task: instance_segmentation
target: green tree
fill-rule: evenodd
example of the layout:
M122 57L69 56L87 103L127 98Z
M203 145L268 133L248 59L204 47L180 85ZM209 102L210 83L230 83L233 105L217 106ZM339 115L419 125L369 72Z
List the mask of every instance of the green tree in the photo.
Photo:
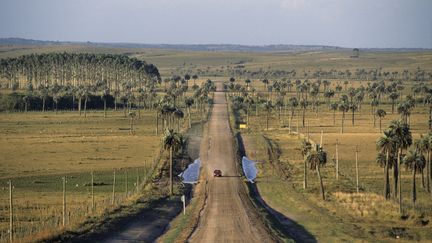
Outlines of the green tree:
M338 107L341 112L342 112L341 127L341 133L345 132L344 131L344 124L345 116L346 112L348 112L350 107L347 101L342 100L339 104Z
M266 130L270 129L269 128L269 117L271 113L271 112L273 109L274 108L272 103L271 100L267 100L264 104L263 102L263 107L266 112Z
M163 145L165 150L169 150L169 160L170 164L169 169L169 185L170 195L173 195L173 171L174 159L173 157L175 152L180 148L181 142L182 139L180 134L175 132L171 129L167 129L162 140L163 141Z
M403 122L399 121L392 121L389 126L389 130L393 139L394 139L396 147L397 155L396 154L397 162L394 168L397 173L398 180L395 184L395 191L399 191L399 212L402 213L402 208L401 177L401 170L400 172L401 158L402 150L408 148L412 143L412 137L411 132L407 124ZM399 185L399 190L396 189L397 185Z
M330 108L333 112L333 126L335 126L336 116L336 112L338 109L339 104L336 102L334 102L330 104Z
M310 165L310 169L315 169L317 174L320 185L321 195L322 195L322 199L325 200L325 194L324 187L321 174L320 171L320 167L324 166L327 162L327 152L323 150L323 148L319 145L315 145L315 149L310 151L307 155L306 158L307 163Z
M382 161L382 157L379 156L385 154L384 167L384 197L386 200L390 198L390 185L389 180L390 154L394 152L395 150L395 142L392 137L392 134L388 131L384 131L383 135L377 139L377 149L381 152L378 154L378 158L377 161Z
M412 195L411 199L414 206L415 208L415 203L417 199L416 182L416 174L417 172L421 172L424 168L426 163L424 156L416 149L410 149L406 155L403 160L404 165L405 164L406 168L412 171Z
M191 107L194 103L194 99L191 97L186 97L184 101L185 103L186 108L187 106L188 120L188 125L190 129L191 127L191 110L190 112Z
M377 109L375 115L379 117L379 126L380 132L382 131L381 126L382 128L382 119L386 116L386 112L382 109Z

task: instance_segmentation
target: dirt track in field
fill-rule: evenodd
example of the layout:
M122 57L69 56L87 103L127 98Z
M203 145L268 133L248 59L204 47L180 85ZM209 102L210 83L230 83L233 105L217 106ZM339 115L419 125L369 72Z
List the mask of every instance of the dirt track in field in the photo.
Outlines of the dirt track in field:
M208 182L208 195L206 204L201 216L197 227L189 239L190 242L271 242L275 241L266 230L249 199L246 191L236 166L233 139L230 129L225 93L221 92L215 92L214 105L211 117L209 121L207 133L204 134L203 143L208 143L207 146L201 146L200 156L202 161L202 170L203 176ZM219 169L223 172L223 177L217 178L213 178L213 170Z

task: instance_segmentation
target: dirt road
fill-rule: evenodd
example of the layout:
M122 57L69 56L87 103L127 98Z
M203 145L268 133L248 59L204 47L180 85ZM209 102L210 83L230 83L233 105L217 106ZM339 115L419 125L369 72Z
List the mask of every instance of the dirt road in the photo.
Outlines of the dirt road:
M203 141L208 143L208 146L201 146L208 149L202 150L200 155L202 162L204 176L208 181L208 196L206 204L196 229L188 241L193 242L273 242L274 240L265 229L255 212L254 208L248 198L244 187L237 171L233 145L233 140L228 121L227 103L223 92L215 92L214 102L215 102L211 117L208 125L208 129ZM212 174L214 169L220 169L223 173L223 177L217 178L213 178Z

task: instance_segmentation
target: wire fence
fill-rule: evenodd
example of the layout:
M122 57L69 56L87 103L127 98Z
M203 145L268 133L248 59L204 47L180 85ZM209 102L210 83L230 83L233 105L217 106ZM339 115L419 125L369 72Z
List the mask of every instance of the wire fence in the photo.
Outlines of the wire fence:
M124 203L131 197L136 195L152 180L159 165L160 155L140 167L124 168L108 171L97 171L82 173L74 173L27 177L11 179L0 179L1 194L0 199L0 242L17 241L32 241L53 235L64 230L70 229L93 218L104 214Z

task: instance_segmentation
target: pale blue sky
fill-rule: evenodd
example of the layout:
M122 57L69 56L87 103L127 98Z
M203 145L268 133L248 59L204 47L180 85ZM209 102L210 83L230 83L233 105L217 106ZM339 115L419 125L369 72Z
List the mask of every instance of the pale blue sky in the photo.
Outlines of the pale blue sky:
M0 37L18 37L48 40L107 42L161 43L168 44L246 44L251 45L274 44L304 44L331 45L347 47L417 47L432 48L432 0L68 0L0 0Z

